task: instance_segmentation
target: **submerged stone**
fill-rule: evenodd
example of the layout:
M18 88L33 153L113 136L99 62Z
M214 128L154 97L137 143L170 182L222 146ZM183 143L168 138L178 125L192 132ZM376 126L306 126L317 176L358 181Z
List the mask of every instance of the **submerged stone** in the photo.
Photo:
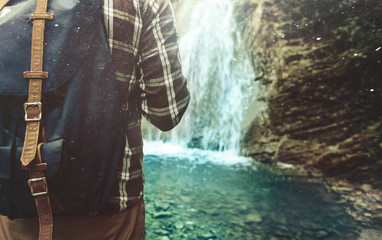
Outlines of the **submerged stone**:
M321 230L319 231L314 234L315 238L321 239L327 237L329 235L328 232L324 231L325 230Z
M184 202L191 202L192 200L192 198L191 197L182 195L181 197L180 195L180 199Z
M176 229L180 229L184 228L184 224L180 222L176 222L175 225Z
M153 232L155 232L155 234L160 235L168 235L169 233L169 232L163 229L157 229Z
M246 214L245 223L249 224L254 223L259 223L263 221L262 217L258 214L256 213L252 213L247 215Z
M366 193L372 190L372 186L369 184L362 184L361 189Z
M217 237L214 232L210 231L206 232L204 232L200 234L199 235L200 238L203 239L216 239Z
M167 203L165 203L161 201L155 201L154 204L156 210L167 210L169 208L169 204Z
M172 240L167 236L163 236L159 239L162 240Z
M161 218L165 218L172 217L172 213L170 212L155 212L153 215L153 217L157 219Z

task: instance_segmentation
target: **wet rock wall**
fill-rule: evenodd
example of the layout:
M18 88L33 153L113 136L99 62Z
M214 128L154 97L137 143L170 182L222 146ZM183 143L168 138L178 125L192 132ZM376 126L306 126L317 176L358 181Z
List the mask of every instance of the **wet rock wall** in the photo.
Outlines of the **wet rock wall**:
M349 3L343 5L333 1L241 1L238 6L244 14L238 15L238 21L243 22L243 34L247 34L247 43L252 51L253 63L257 73L256 81L260 81L264 89L263 96L256 96L258 102L265 102L268 107L253 123L243 140L244 147L249 155L267 161L281 161L286 163L301 164L313 172L322 172L328 176L341 176L350 180L371 183L378 188L382 188L382 181L375 169L381 169L381 114L382 86L381 55L380 48L382 37L382 22L378 19L377 14L365 17L362 11L373 9L382 13L382 4L376 1L366 1L371 6L354 12L358 5Z
M241 23L242 33L246 36L247 46L251 51L253 63L257 76L253 81L261 82L262 95L254 96L259 104L267 107L252 122L251 126L247 129L242 141L243 153L257 160L269 163L281 162L291 164L304 174L325 178L330 188L345 193L346 200L354 203L355 208L371 210L360 214L382 223L382 214L374 212L382 207L380 189L382 189L382 72L382 19L382 2L372 0L339 1L323 0L284 1L276 0L244 0L237 2L237 21Z

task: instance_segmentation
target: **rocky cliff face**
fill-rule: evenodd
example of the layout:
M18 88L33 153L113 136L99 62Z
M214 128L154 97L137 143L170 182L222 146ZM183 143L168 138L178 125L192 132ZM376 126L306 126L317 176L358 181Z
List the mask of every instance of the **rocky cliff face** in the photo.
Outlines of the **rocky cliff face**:
M382 225L382 199L380 191L382 187L382 62L382 3L377 0L334 1L330 0L292 0L288 1L272 0L242 0L237 3L237 21L241 23L243 33L247 40L247 47L252 50L253 65L257 73L256 81L260 81L263 89L261 96L256 96L258 103L266 106L265 110L252 123L243 140L243 146L246 154L258 160L271 163L280 162L292 164L308 175L323 177L329 180L331 188L344 194L344 198L354 205L354 216L361 218L371 218Z

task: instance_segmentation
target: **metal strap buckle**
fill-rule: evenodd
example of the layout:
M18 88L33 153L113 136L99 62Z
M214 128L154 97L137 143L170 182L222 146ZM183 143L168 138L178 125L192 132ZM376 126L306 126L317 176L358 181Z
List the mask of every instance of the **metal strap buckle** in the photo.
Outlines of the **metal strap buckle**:
M41 177L39 178L33 178L28 180L28 184L30 188L32 196L35 197L48 194L48 187L46 179L46 177ZM39 182L41 181L44 182L46 187L46 190L43 192L39 192L35 193L33 192L32 183Z
M24 104L25 120L26 122L35 121L40 121L42 117L42 103L40 102L25 102ZM37 106L39 109L39 113L38 117L32 118L28 118L27 109L27 108L31 106Z

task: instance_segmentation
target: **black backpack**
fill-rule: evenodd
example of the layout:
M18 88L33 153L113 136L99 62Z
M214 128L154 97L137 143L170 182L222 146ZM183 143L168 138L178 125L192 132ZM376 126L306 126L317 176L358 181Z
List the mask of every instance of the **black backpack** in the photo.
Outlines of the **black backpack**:
M50 201L60 212L73 212L85 214L97 213L101 209L110 193L119 160L123 157L125 142L121 98L117 88L110 54L102 21L102 0L49 0L46 13L40 9L44 7L44 0L10 0L7 5L0 12L0 213L11 218L37 216L35 201L50 196ZM31 50L32 27L37 27L33 35L40 40L33 43L35 49ZM36 92L40 80L42 82L41 101ZM29 132L24 145L26 127ZM39 54L43 45L43 55ZM41 64L42 70L37 65Z

